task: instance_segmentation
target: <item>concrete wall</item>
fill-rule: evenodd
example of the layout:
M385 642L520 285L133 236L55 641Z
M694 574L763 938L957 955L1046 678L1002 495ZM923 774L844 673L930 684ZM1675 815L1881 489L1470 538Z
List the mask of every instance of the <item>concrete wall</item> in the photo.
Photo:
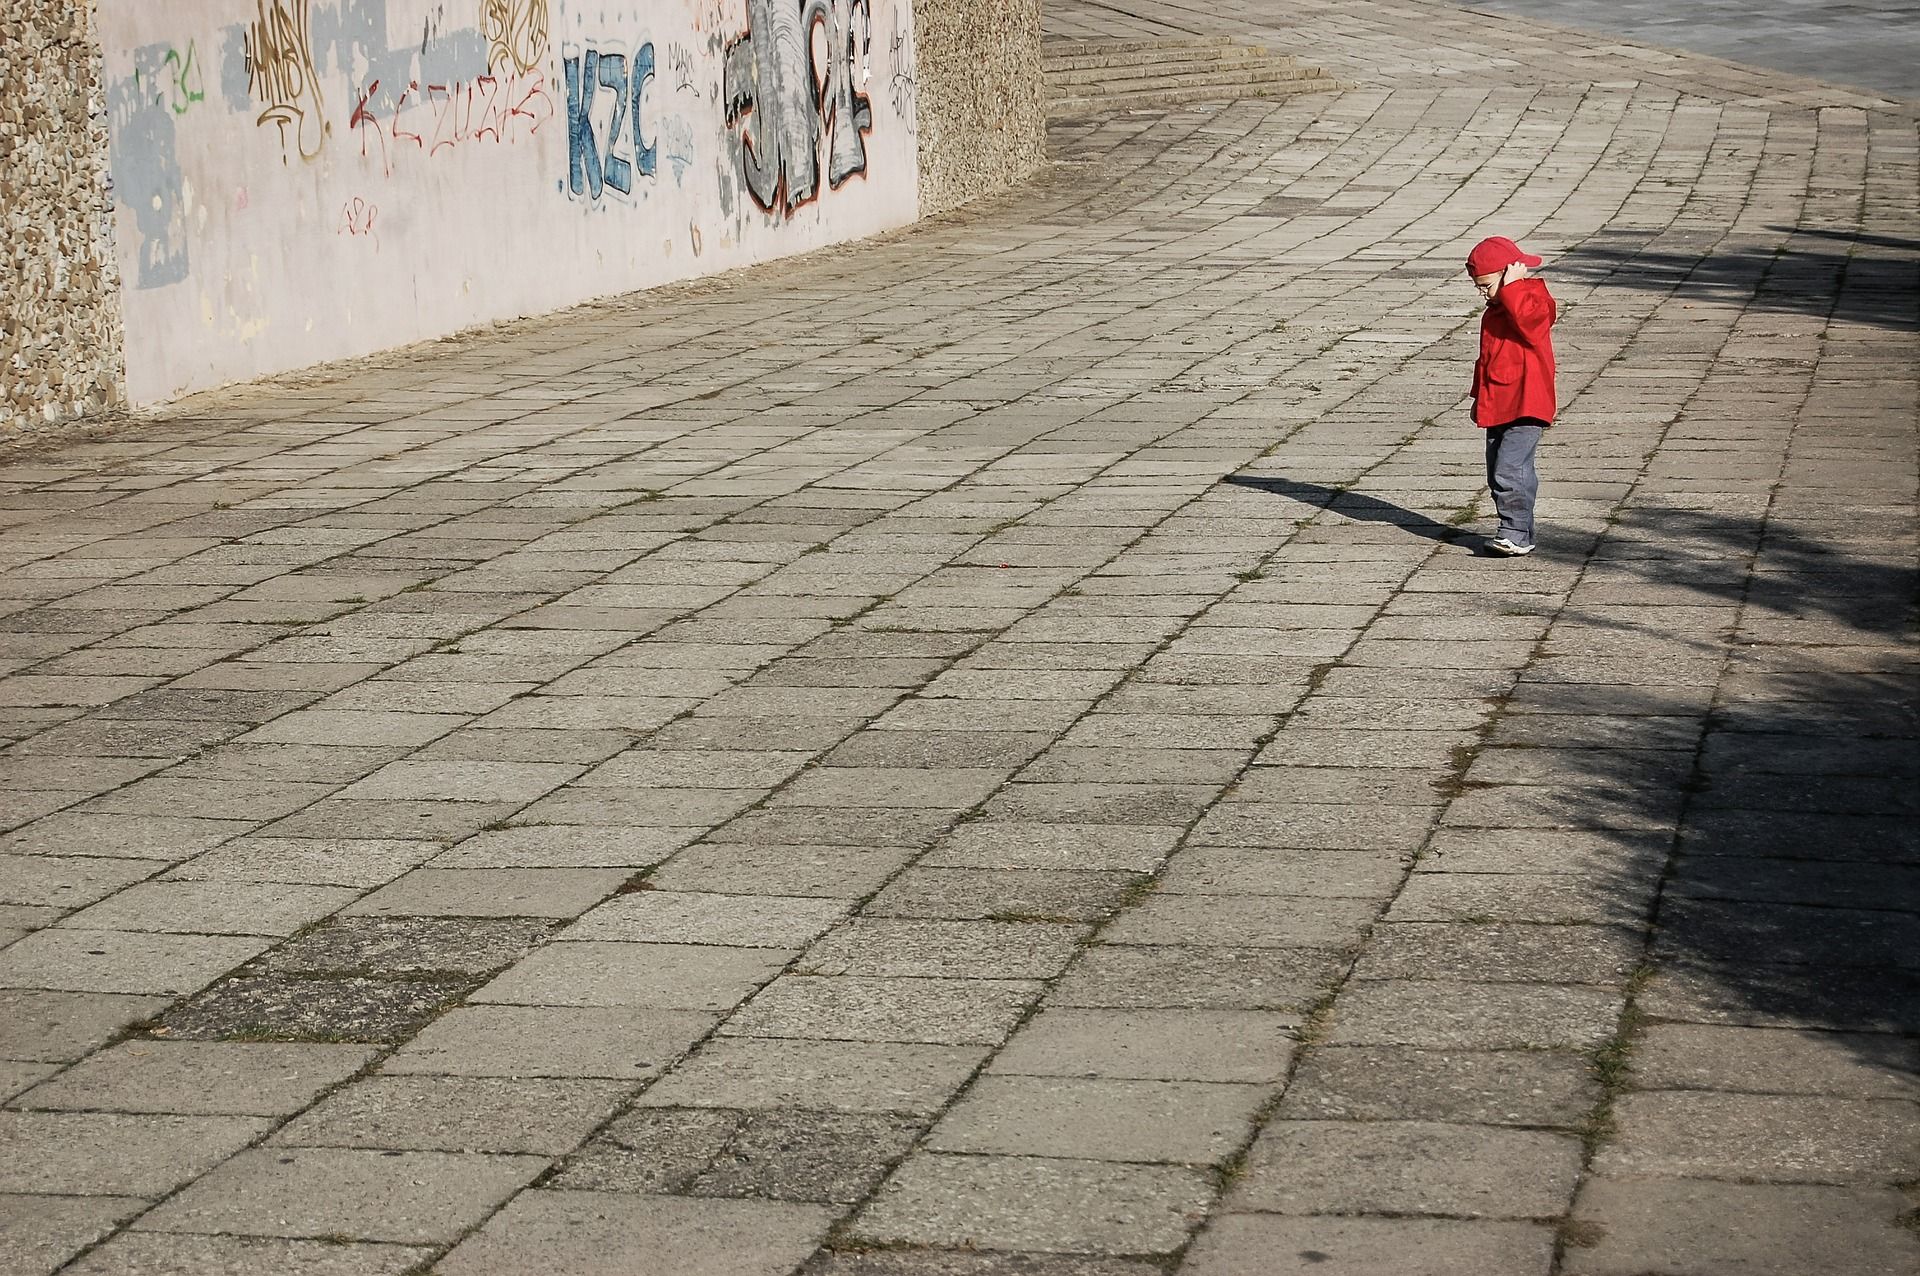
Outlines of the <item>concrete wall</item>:
M920 209L911 99L884 91L914 50L909 0L262 0L99 0L127 334L126 386L134 404L157 402L195 388L391 347L496 319L526 315L851 239L914 221Z
M117 403L121 383L119 281L112 245L107 169L107 128L90 10L72 0L0 0L0 432L21 423L84 414Z
M1045 160L1045 100L1040 51L1040 0L913 0L918 74L910 81L916 95L920 146L920 196L923 213L939 212L1021 181Z
M1043 150L1036 0L0 0L0 187L9 220L7 321L9 417L74 415L118 398L149 406L197 389L366 353L870 235L1005 186L1031 170Z

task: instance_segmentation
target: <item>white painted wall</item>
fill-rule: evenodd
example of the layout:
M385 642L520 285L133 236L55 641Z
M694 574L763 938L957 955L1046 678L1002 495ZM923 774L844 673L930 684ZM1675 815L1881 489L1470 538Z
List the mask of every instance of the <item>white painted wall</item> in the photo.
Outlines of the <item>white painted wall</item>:
M909 223L918 216L911 0L99 0L126 331L126 390L134 404L151 404L205 387L397 346L474 326L803 251Z

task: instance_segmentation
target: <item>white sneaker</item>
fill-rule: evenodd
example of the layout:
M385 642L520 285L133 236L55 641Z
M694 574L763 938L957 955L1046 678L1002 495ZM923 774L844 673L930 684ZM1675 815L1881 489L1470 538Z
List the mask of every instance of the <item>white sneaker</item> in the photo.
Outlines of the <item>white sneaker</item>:
M1534 551L1535 545L1520 546L1505 537L1496 537L1485 542L1485 548L1495 555L1507 557L1518 557L1528 555Z

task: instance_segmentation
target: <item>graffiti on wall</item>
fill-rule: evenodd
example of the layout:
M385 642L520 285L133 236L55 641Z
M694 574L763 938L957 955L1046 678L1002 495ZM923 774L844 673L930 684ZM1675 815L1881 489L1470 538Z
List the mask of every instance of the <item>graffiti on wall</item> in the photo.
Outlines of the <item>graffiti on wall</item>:
M549 23L548 0L482 0L482 32L488 44L487 69L493 75L512 73L525 74L540 68L547 49Z
M399 155L415 154L430 158L450 149L473 144L511 144L533 137L556 112L543 73L535 72L504 76L483 75L466 82L424 85L413 79L396 93L388 93L377 79L361 93L348 125L359 141L359 154L364 158L377 160L383 177L392 178Z
M827 185L836 189L867 168L866 136L873 126L872 104L863 90L871 75L867 62L871 41L871 0L748 0L749 31L725 47L723 94L726 124L733 132L741 176L752 198L765 210L790 214L819 196L823 146ZM824 56L816 56L816 36L823 36Z
M377 252L379 241L376 225L379 215L378 206L356 195L348 200L342 209L341 218L336 230L337 234L358 239L370 239Z
M909 133L917 132L917 64L913 43L905 27L902 12L895 10L895 25L888 45L892 68L888 83L890 98L896 114L900 117Z
M186 279L190 264L184 175L179 158L177 119L204 97L204 91L188 87L198 82L175 70L193 65L191 41L187 54L165 43L135 49L132 75L109 86L109 164L113 174L116 199L130 211L133 221L134 269L129 273L135 289L156 289Z
M243 35L249 93L263 107L255 122L262 127L271 123L279 129L284 163L291 152L310 162L317 157L330 132L318 73L313 60L310 0L256 0L256 16Z
M633 56L590 48L563 58L567 103L569 152L567 188L571 194L598 201L608 187L626 196L633 192L633 175L651 176L657 171L658 145L647 141L644 120L645 87L656 75L655 46L645 42ZM596 101L607 103L606 110L596 112ZM605 124L596 125L596 115L605 116Z
M189 39L185 51L173 46L154 46L140 51L135 63L133 83L135 95L150 94L156 104L164 105L175 116L183 115L206 99L205 83L198 64L197 42ZM152 60L155 53L159 55L157 64Z
M644 5L521 0L96 0L100 16L117 243L129 333L128 387L135 400L442 334L465 326L780 256L910 223L918 209L917 150L901 106L912 107L911 0L650 0ZM501 272L503 243L535 268Z

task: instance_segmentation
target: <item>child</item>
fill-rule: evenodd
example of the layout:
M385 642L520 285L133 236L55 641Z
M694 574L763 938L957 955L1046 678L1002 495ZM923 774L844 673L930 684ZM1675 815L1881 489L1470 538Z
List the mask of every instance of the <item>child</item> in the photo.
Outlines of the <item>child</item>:
M1467 259L1467 272L1487 303L1481 326L1480 350L1473 377L1473 421L1486 431L1486 461L1489 486L1499 518L1499 535L1485 543L1488 551L1500 556L1521 557L1534 551L1534 509L1538 486L1534 455L1542 433L1556 415L1555 362L1550 333L1558 310L1543 281L1528 275L1528 268L1541 266L1542 258L1525 253L1512 239L1491 236L1475 246Z

